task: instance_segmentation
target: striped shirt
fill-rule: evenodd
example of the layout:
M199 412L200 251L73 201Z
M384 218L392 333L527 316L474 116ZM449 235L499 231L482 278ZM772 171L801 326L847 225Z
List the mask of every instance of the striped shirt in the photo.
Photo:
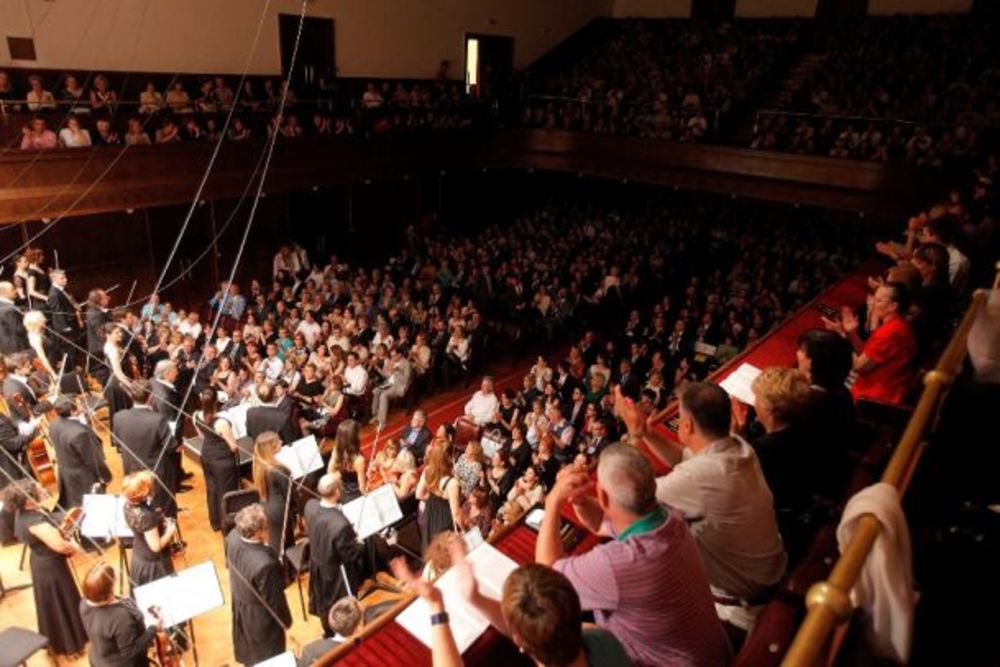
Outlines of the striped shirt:
M675 511L663 507L665 519L659 526L645 532L627 531L626 540L605 543L582 555L569 557L556 562L553 567L569 578L579 595L583 609L594 611L598 625L612 632L624 645L629 656L636 665L709 667L728 664L730 653L728 641L715 612L707 578L697 547L683 519Z

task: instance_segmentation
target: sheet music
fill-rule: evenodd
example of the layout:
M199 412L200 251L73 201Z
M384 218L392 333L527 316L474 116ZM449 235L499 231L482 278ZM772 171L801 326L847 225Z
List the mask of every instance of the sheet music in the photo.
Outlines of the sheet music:
M183 623L192 618L222 606L225 602L219 579L212 561L207 561L133 589L136 602L145 619L147 625L155 625L155 621L147 610L152 606L159 606L164 623L168 627Z
M286 651L262 662L256 663L254 667L296 667L297 663L294 653L290 651Z
M529 527L537 531L539 530L546 511L542 508L535 508L529 512L525 518L524 523Z
M457 578L450 569L434 583L442 593L449 616L449 624L459 651L463 652L489 628L489 621L465 600L459 589ZM503 584L507 578L518 566L515 562L485 542L467 556L480 589L488 597L500 600ZM425 601L419 597L395 619L400 625L427 646L431 646L430 610Z
M747 363L743 363L732 373L719 384L729 395L748 405L753 406L755 402L755 398L751 388L752 383L761 372L761 369Z
M84 514L80 527L81 534L86 537L102 539L121 538L129 538L134 536L133 532L126 523L124 515L125 498L119 495L103 494L84 494L82 498L82 507Z
M275 455L276 460L289 469L292 479L298 479L323 467L322 459L315 436L309 435L281 448Z
M249 405L239 404L238 405L218 413L218 416L222 417L229 421L233 430L234 435L237 439L247 436L247 430L246 424L247 416L247 412L250 407Z
M402 513L392 485L386 484L375 489L365 496L360 497L341 506L342 512L354 528L359 537L363 539L402 519Z

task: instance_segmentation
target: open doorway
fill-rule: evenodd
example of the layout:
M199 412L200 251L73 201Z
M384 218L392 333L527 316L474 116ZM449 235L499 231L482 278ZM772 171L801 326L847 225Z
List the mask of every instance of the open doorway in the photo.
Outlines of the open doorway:
M326 18L306 17L302 24L302 32L294 71L291 78L292 89L301 97L315 98L322 76L328 81L335 72L335 53L334 20ZM279 35L282 71L282 75L287 77L299 27L300 16L296 15L279 14Z
M514 37L467 33L465 37L465 70L464 83L466 93L493 106L501 114L512 108L511 99L514 46Z

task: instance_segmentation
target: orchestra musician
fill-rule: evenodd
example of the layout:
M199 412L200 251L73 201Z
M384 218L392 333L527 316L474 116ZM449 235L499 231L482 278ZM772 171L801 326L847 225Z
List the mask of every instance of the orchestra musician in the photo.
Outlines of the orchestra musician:
M254 439L265 432L272 431L278 433L283 441L290 443L296 439L296 434L293 428L290 414L276 405L274 386L269 383L263 383L257 387L257 395L261 404L247 410L246 423L247 434Z
M6 367L7 374L3 382L3 394L11 410L11 416L18 421L28 422L32 420L31 410L38 402L39 398L34 388L30 385L29 379L34 369L30 353L20 352L7 356Z
M55 269L50 272L51 287L49 291L47 302L47 311L51 320L51 330L57 334L52 342L53 353L57 361L66 356L66 370L76 369L76 348L75 343L82 328L82 317L78 305L66 291L68 281L65 271L59 269Z
M87 308L85 317L87 357L86 369L88 374L94 377L103 384L107 379L110 371L103 363L105 337L105 326L112 321L108 307L110 299L106 292L100 289L93 289L88 293Z
M51 364L46 349L46 341L44 332L47 321L45 314L37 310L32 310L25 313L23 317L23 322L30 348L41 367L36 370L44 371L46 384L57 378L57 373Z
M59 492L60 504L65 507L82 507L83 495L93 493L95 485L105 486L110 480L112 476L105 459L101 440L89 426L83 424L76 418L79 411L75 402L67 397L61 397L56 401L55 408L57 418L49 425L49 437L55 450L59 468Z
M252 471L254 484L260 496L269 524L267 543L277 553L283 553L282 546L286 548L294 542L294 525L296 514L293 500L289 499L291 481L289 470L276 460L275 456L282 446L281 438L274 431L266 431L255 439ZM284 534L284 544L281 543Z
M104 388L104 396L108 404L109 418L113 420L115 414L120 411L129 409L132 405L132 400L129 394L129 388L132 382L125 373L123 368L124 354L123 342L125 334L124 329L114 323L110 323L105 326L105 342L103 348L103 355L110 373Z
M128 474L144 470L152 471L159 479L152 496L152 506L160 509L168 516L176 517L176 506L173 495L176 484L176 473L173 461L167 452L176 442L167 419L150 407L150 384L146 380L133 381L132 389L135 402L132 408L118 412L112 419L113 442L120 445L124 472Z
M142 614L132 599L114 596L116 574L114 568L105 562L98 562L87 572L82 585L84 598L80 604L80 614L90 645L88 658L92 667L149 667L148 651L156 633L156 626L146 627Z
M64 536L50 514L41 509L42 488L32 479L26 477L11 484L3 492L4 511L16 513L15 524L16 537L30 550L30 565L38 631L48 639L51 651L56 654L74 657L82 652L87 642L86 633L79 615L80 595L73 577L68 559L81 551L80 544Z
M285 652L285 630L291 626L292 618L284 592L284 573L277 554L267 546L268 520L261 505L253 504L239 511L236 516L236 526L225 539L225 556L229 568L232 606L232 635L236 662L247 665L253 665Z
M0 446L4 451L0 453L0 493L10 484L24 476L24 453L27 446L34 436L30 434L20 434L17 425L10 416L0 413ZM0 512L0 547L14 541L14 514L10 512Z
M25 330L23 326L22 315L15 302L17 295L14 285L8 281L0 281L0 354L8 355L25 350L29 347Z
M122 494L126 501L124 508L125 521L134 534L132 559L130 567L130 579L133 587L142 585L171 574L174 570L170 555L171 547L177 535L177 524L152 505L154 478L150 471L141 471L129 475L122 481Z
M201 459L205 477L210 526L215 532L222 529L222 499L226 492L239 490L238 446L231 423L224 417L218 414L218 403L214 389L205 389L200 392L201 409L193 414L194 427L202 438Z
M334 603L349 593L347 586L356 592L363 579L363 562L365 547L357 538L355 531L339 507L342 493L340 473L326 473L319 481L317 488L319 499L313 498L307 502L304 511L310 545L309 600L309 613L320 617L326 638L334 635L326 614ZM346 573L349 583L344 581L341 565Z
M183 470L181 449L183 416L181 403L182 397L177 388L177 381L180 374L176 363L168 359L162 359L156 363L150 384L152 395L152 405L154 410L165 417L174 433L176 444L168 454L173 463L177 486L175 491L186 491L188 487L181 487L181 482L192 477L192 473Z

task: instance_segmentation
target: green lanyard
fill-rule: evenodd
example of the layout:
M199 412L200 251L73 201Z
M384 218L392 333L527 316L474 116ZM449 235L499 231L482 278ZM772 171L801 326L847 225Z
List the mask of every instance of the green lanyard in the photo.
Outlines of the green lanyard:
M666 516L661 507L657 506L655 509L639 518L621 533L616 539L622 543L631 537L649 532L661 526L666 520Z

